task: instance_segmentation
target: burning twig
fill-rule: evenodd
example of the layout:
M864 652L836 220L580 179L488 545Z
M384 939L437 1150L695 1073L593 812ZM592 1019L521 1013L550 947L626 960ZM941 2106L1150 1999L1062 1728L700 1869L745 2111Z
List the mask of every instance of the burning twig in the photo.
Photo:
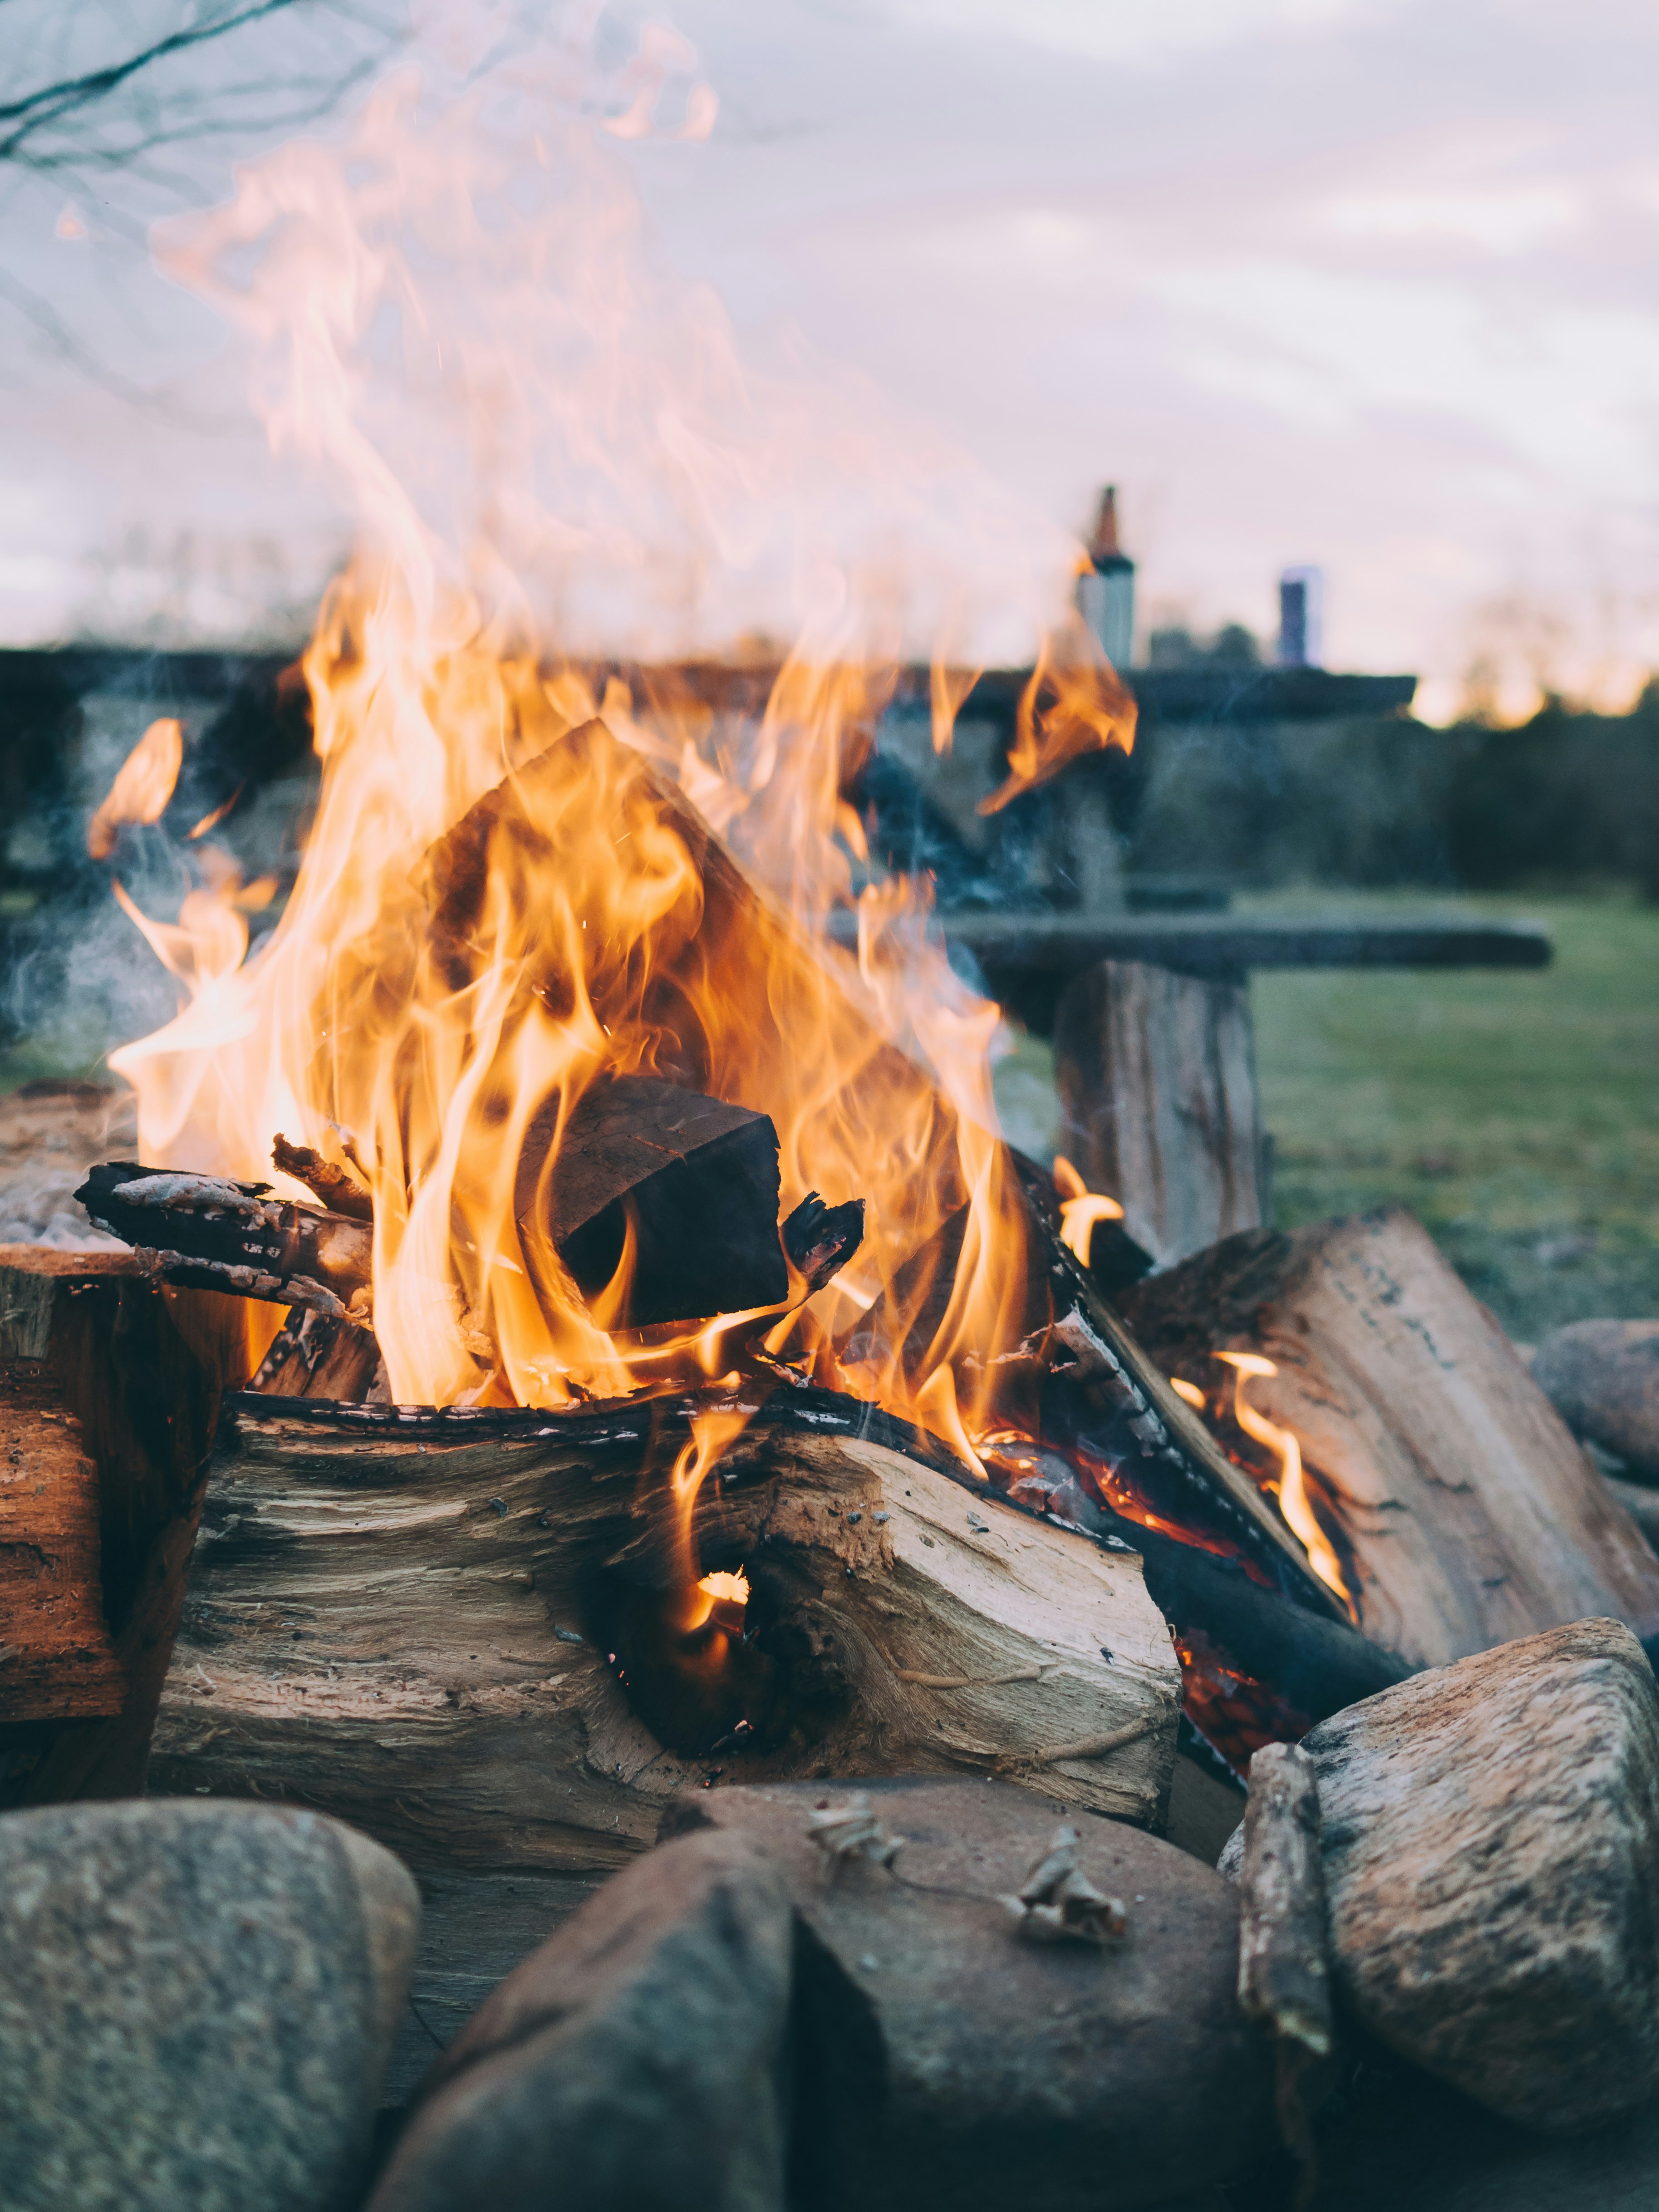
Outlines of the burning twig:
M1058 1827L1046 1853L1035 1863L1018 1894L1005 1900L1015 1920L1015 1932L1028 1941L1042 1943L1079 1942L1103 1948L1109 1942L1121 1940L1127 1931L1127 1913L1121 1901L1098 1891L1077 1866L1076 1855L1081 1835L1074 1825Z
M283 1135L278 1134L272 1146L272 1161L276 1169L305 1184L328 1211L352 1218L371 1223L374 1218L374 1197L349 1171L329 1161L313 1148L292 1145Z

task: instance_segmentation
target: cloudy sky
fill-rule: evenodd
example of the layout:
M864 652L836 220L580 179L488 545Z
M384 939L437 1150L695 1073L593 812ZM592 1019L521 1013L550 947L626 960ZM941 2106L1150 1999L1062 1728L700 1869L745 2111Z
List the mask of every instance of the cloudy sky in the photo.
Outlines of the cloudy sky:
M1659 15L1645 0L680 0L669 11L720 105L707 139L619 142L674 264L713 283L741 325L793 325L972 456L1051 522L1081 531L1100 482L1115 479L1147 616L1270 629L1278 569L1313 560L1328 573L1327 659L1335 665L1422 671L1427 705L1443 711L1474 663L1495 665L1517 705L1537 677L1613 698L1659 658ZM295 624L349 527L329 489L268 453L245 400L248 369L216 317L151 267L144 236L153 217L224 197L233 161L262 151L260 88L382 52L374 22L301 8L184 63L182 83L230 117L226 132L127 169L19 174L0 205L0 633L9 643L83 631L237 635ZM64 12L8 0L14 85L58 58ZM138 19L167 26L186 9L74 9L88 40ZM599 40L624 52L647 17L611 9Z

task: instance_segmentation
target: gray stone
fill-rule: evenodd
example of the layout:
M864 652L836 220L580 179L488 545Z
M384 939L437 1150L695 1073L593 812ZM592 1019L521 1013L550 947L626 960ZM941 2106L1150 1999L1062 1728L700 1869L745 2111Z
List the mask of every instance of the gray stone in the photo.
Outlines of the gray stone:
M0 2198L7 2212L327 2212L352 2204L361 2186L379 2082L404 1997L419 1917L413 1881L393 1856L340 1823L306 1812L232 1802L131 1801L16 1812L0 1817Z
M1124 1824L1075 1814L1034 1791L997 1782L933 1780L786 1784L681 1793L665 1818L665 1834L712 1826L752 1834L786 1870L804 1929L797 1968L798 2072L792 2166L796 2203L813 2212L921 2212L1003 2203L1025 2212L1110 2212L1197 2191L1249 2163L1273 2144L1272 2044L1245 2023L1237 2006L1238 1915L1226 1884L1193 1856ZM1020 1892L1069 1816L1079 1830L1075 1866L1092 1888L1124 1906L1127 1933L1104 1945L1020 1941L1006 1899ZM862 1801L870 1818L810 1832L812 1814ZM838 1836L857 1848L842 1859L825 1848ZM890 1867L880 1863L892 1838L906 1838Z
M1573 1433L1620 1457L1633 1475L1659 1484L1659 1321L1590 1320L1552 1331L1540 1343L1532 1362L1533 1376Z
M1632 2112L1659 2089L1659 1689L1641 1646L1620 1622L1592 1620L1548 1631L1417 1676L1319 1724L1303 1741L1316 1766L1323 1858L1339 1998L1382 2044L1502 2115L1536 2130L1571 2131Z
M784 2203L787 2070L793 1931L787 1887L769 1859L743 1835L697 1835L652 1852L617 1875L495 1990L441 2059L372 2196L368 2212L538 2212L556 2201L563 2212L774 2212Z

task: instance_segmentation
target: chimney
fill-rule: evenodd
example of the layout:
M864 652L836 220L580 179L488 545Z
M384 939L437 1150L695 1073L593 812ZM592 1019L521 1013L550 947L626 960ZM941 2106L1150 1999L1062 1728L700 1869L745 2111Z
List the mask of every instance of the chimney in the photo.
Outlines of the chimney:
M1134 562L1121 551L1119 543L1115 486L1107 486L1103 492L1097 524L1086 550L1092 567L1078 578L1076 596L1079 611L1100 642L1113 667L1122 671L1129 665L1133 643L1134 603Z
M1277 655L1280 666L1322 667L1322 572L1316 566L1297 566L1283 570L1279 580L1279 625Z

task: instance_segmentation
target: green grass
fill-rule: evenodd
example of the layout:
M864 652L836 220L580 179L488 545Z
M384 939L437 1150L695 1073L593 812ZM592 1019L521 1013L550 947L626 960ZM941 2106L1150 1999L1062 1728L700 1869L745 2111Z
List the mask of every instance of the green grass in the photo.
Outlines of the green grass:
M1521 1341L1577 1317L1659 1315L1659 911L1613 897L1504 898L1455 901L1458 910L1542 920L1555 937L1556 961L1545 971L1260 973L1251 984L1264 1117L1275 1139L1274 1219L1282 1227L1395 1200L1421 1218L1472 1288ZM1344 911L1423 905L1417 897L1340 899ZM1283 894L1240 903L1285 908Z

